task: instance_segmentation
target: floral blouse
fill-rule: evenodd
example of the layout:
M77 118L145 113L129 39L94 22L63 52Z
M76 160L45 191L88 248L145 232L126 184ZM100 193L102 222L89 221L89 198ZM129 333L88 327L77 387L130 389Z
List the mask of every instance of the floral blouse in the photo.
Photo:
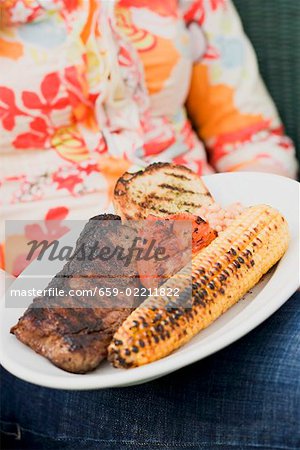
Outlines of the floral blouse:
M45 220L71 218L87 218L109 208L115 180L126 170L135 170L155 161L168 161L185 165L200 174L209 174L214 172L259 169L294 177L297 169L292 141L284 135L279 117L259 75L254 52L243 30L237 14L230 0L110 0L2 0L0 7L0 181L1 214L6 219ZM19 273L25 262L12 257L5 265L14 273ZM19 236L19 249L27 241Z

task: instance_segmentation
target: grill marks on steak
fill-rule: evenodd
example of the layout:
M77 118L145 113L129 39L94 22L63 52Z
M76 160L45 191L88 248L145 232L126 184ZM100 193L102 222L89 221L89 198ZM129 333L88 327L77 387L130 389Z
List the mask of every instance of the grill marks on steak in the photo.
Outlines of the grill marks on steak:
M38 353L44 356L57 366L67 371L75 373L85 373L96 368L107 355L107 348L111 340L114 333L128 316L133 309L110 310L106 309L97 310L82 308L84 309L65 309L61 311L48 309L33 309L21 318L19 322L12 330L18 339ZM75 317L79 320L82 319L82 323L78 323ZM44 311L44 317L42 318L40 312Z
M132 298L126 297L94 296L72 297L67 294L70 289L91 289L95 286L100 287L103 281L103 287L118 287L125 290L128 285L136 288L139 284L138 276L134 260L127 269L116 257L111 260L105 261L98 259L92 260L75 258L68 262L64 267L51 281L47 286L63 290L67 295L63 297L54 297L48 296L36 298L11 331L19 340L47 358L58 367L73 373L84 373L96 368L107 355L107 348L114 333L136 306ZM122 246L126 251L126 246L130 247L135 236L135 231L121 224L119 217L114 215L101 215L93 218L86 224L77 241L75 251L83 245L86 247L94 245L97 240L102 247L106 245L113 249L116 245Z

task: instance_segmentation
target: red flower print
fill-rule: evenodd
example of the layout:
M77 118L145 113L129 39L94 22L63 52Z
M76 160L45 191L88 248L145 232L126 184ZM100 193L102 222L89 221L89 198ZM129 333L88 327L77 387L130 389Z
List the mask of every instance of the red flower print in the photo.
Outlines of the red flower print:
M48 115L50 114L52 110L59 109L63 109L69 105L69 101L68 97L63 97L59 99L55 100L58 94L61 82L59 77L57 73L53 73L46 75L41 84L41 91L43 98L43 100L40 99L38 95L34 92L28 91L23 91L22 95L22 99L25 106L30 109L39 109L43 114Z
M51 220L61 221L65 219L67 216L69 212L69 210L67 207L61 206L63 207L58 207L50 209L47 213L45 217L45 219L46 221Z
M75 174L63 176L57 173L53 173L53 182L58 183L57 190L65 189L69 191L72 195L74 193L74 189L76 185L81 183L83 180L79 175Z
M33 131L24 133L17 136L13 143L14 147L19 149L36 148L38 149L45 148L49 137L48 128L46 123L44 119L40 118L35 118L29 125Z
M108 152L107 144L105 139L102 134L101 137L100 136L99 141L97 147L96 146L95 151L100 154L102 155Z
M85 174L89 175L94 172L99 172L99 167L98 163L87 163L85 166L83 162L83 164L78 166L78 170L85 173Z
M206 51L203 56L204 59L211 59L211 60L220 58L220 53L217 48L213 47L212 45L208 45Z
M122 47L121 46L118 57L120 65L125 67L129 67L132 65L132 61L131 56L129 52L126 48Z
M176 18L177 12L177 0L150 0L152 1L146 0L119 0L119 6L126 8L130 7L141 8L147 8L156 13L162 16L175 16Z
M79 94L82 92L82 87L83 83L82 82L83 80L79 78L79 73L77 69L73 66L66 68L64 73L66 81L70 84L75 91Z
M24 106L30 109L39 109L45 118L37 117L32 120L29 125L30 129L28 132L18 135L13 142L14 147L18 149L25 149L36 148L38 149L50 147L50 138L56 130L51 124L50 113L54 110L60 110L70 105L69 98L65 97L57 98L59 93L61 82L58 74L55 72L45 76L41 84L41 99L37 93L29 91L23 91L22 98ZM31 117L30 113L25 115Z
M64 220L69 212L68 208L64 207L57 207L49 210L46 215L44 221L46 229L47 230L43 230L42 226L38 223L25 226L25 237L31 240L36 240L40 241L45 240L51 241L55 239L58 239L64 235L69 229L68 227L61 224L60 222Z
M203 174L204 162L203 160L195 160L194 162L193 160L193 164L196 166L191 169L199 175L202 175Z
M23 254L20 254L22 255L17 256L13 263L12 270L12 274L14 277L18 277L26 268L29 264L31 262L27 260L27 255ZM37 256L36 254L35 258Z
M24 115L24 113L16 106L15 101L15 97L14 92L10 89L4 86L0 86L0 120L2 120L2 124L4 129L10 131L14 128L15 124L15 117L18 115Z
M67 207L62 206L55 208L49 210L45 216L44 223L44 227L39 223L35 223L25 226L24 231L25 238L29 241L36 240L39 242L45 240L49 242L60 238L67 233L71 229L61 223L67 216L69 212ZM13 263L12 272L13 276L19 276L32 261L39 255L40 249L38 248L29 260L27 258L28 254L20 253L15 259Z
M192 4L190 8L185 12L184 17L185 20L187 24L192 23L190 22L195 22L201 25L204 23L206 17L206 13L205 0L197 0L192 3ZM210 6L212 10L212 11L216 11L218 8L227 6L226 5L226 0L209 0Z
M94 114L93 107L95 101L97 97L93 97L89 95L88 90L88 85L85 73L78 68L72 66L65 69L64 74L64 79L68 96L69 102L72 107L72 112L76 119L80 121L86 120L90 116Z
M78 7L79 1L80 0L63 0L63 4L66 9L69 13L76 9Z
M220 6L221 7L225 6L226 0L210 0L211 7L213 11L217 10Z
M187 24L190 24L191 22L195 22L202 26L203 23L205 18L205 14L203 0L198 0L193 3L192 4L190 8L186 11L184 15L184 19Z
M81 122L84 123L85 127L93 131L98 131L98 125L95 112L95 103L100 93L93 93L89 92L89 87L85 67L74 67L72 66L65 69L64 76L64 80L70 104L72 108L72 114L77 123ZM85 56L82 60L86 61Z

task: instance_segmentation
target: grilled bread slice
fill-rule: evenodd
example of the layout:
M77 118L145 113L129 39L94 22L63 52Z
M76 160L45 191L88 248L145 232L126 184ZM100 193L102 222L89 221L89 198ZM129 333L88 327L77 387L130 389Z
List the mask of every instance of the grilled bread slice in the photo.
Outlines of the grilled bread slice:
M167 215L187 212L195 215L199 215L199 208L204 205L214 204L214 200L200 177L187 168L183 166L166 163L154 163L149 166L143 171L132 173L126 172L117 182L114 192L114 203L116 214L119 214L123 220L137 220L144 219L151 215L158 217L164 217Z

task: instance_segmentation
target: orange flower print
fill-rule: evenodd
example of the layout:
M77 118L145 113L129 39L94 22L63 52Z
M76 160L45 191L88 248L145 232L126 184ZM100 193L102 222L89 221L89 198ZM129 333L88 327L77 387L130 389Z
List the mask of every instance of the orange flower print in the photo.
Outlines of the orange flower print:
M124 159L118 159L108 155L106 156L102 156L99 160L98 166L99 170L105 178L107 185L107 190L108 198L106 208L113 198L113 194L116 182L129 168L131 164L128 160Z

